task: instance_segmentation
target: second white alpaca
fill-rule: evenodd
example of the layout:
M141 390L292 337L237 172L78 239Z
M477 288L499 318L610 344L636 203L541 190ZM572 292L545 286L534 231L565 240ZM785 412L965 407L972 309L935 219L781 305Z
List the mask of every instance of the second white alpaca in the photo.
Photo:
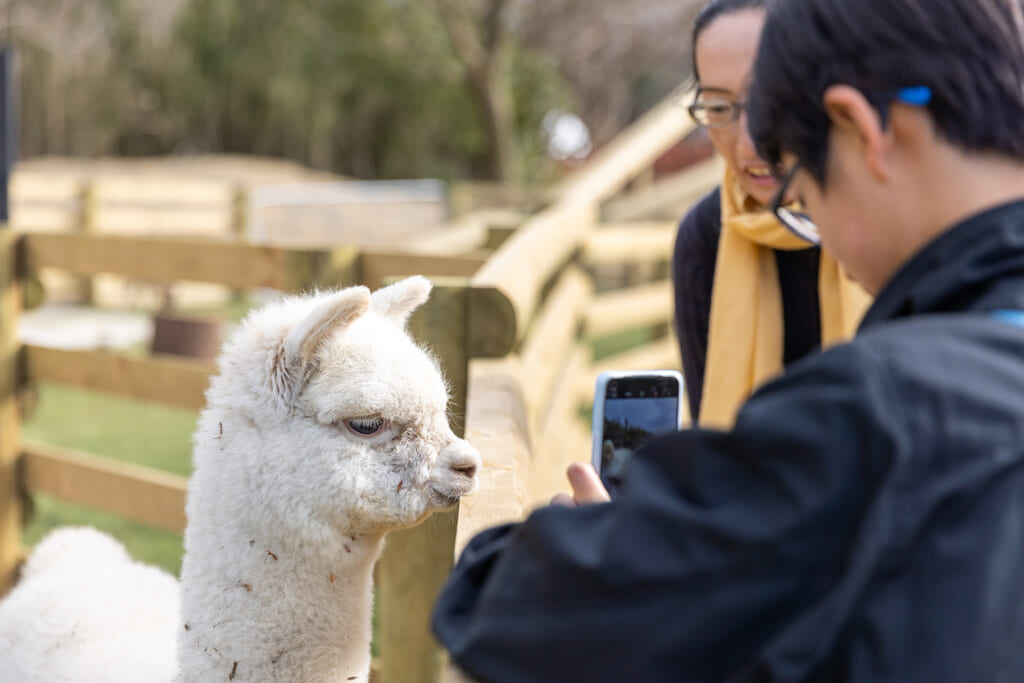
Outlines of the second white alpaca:
M447 389L435 361L403 331L409 314L427 298L431 285L423 278L411 278L372 294L359 286L328 295L293 298L252 315L224 349L195 436L194 471L189 485L178 641L179 681L365 681L369 671L373 570L387 531L417 523L433 510L450 505L473 489L480 456L468 443L452 434L446 417ZM46 662L20 661L18 651L0 638L0 671L22 681L119 680L104 674L104 662L82 656L82 648L60 647L70 634L53 634L26 613L4 611L21 586L0 607L0 618L25 620L10 630L53 640ZM139 670L128 681L163 681L155 670ZM110 610L132 609L110 595Z

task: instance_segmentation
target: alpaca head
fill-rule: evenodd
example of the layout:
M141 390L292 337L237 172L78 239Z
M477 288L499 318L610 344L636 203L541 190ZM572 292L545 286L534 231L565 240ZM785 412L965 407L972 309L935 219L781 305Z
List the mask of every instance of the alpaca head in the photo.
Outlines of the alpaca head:
M474 489L480 458L476 450L450 430L447 417L448 391L436 361L410 339L404 327L412 311L427 299L431 286L427 279L414 276L372 294L363 286L330 293L290 299L252 315L223 353L221 376L210 389L210 412L201 438L217 445L211 454L219 477L238 477L246 490L240 494L250 501L246 508L264 530L270 518L283 533L308 536L318 530L324 533L377 533L414 524L432 510L447 507ZM223 459L238 456L241 470L225 467ZM196 455L196 475L207 465ZM249 380L240 385L231 378L240 374Z

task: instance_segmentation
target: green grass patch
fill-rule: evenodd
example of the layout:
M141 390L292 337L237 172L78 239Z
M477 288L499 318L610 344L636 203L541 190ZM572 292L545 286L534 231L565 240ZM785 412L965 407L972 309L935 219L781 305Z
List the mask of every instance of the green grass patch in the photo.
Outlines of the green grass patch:
M36 409L23 426L24 437L56 446L81 451L147 466L186 476L191 472L191 438L197 419L196 412L92 392L55 384L44 383L39 386L39 399Z
M91 392L55 384L44 383L39 386L39 400L35 411L25 423L23 429L24 437L60 447L151 467L186 476L191 472L191 437L198 416L195 412ZM182 535L137 524L116 516L39 495L35 497L34 513L23 533L23 542L30 547L50 530L58 526L87 525L109 532L124 543L135 559L159 566L177 575L180 570Z

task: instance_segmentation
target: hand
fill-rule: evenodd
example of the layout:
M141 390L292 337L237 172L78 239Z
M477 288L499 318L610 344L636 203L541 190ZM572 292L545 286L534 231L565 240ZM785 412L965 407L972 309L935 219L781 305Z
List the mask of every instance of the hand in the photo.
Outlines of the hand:
M569 466L567 470L567 476L573 491L573 495L562 493L556 494L551 501L551 505L560 505L568 507L577 507L581 505L606 502L610 501L610 496L601 481L599 476L590 463L576 462Z

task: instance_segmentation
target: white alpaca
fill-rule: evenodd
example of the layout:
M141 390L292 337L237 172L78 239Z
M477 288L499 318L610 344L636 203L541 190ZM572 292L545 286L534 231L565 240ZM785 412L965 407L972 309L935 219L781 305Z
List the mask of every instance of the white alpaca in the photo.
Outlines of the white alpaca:
M429 296L430 282L417 276L372 294L359 286L328 295L293 298L253 314L223 350L195 436L194 471L189 486L181 596L181 621L177 621L179 681L365 681L368 675L373 568L388 530L409 526L472 491L479 462L478 452L451 432L446 418L447 390L435 361L409 339L403 328L410 313ZM164 674L139 668L128 678L115 678L101 661L63 643L75 637L50 633L56 652L16 669L20 652L0 639L0 680L149 681L168 681ZM31 622L33 617L22 612L10 616ZM7 602L0 606L0 623L4 618Z
M0 681L26 683L99 683L103 681L135 681L153 683L173 680L177 667L173 645L179 626L177 580L157 568L133 562L122 545L107 535L90 528L70 527L53 531L37 545L23 569L20 582L0 605Z

